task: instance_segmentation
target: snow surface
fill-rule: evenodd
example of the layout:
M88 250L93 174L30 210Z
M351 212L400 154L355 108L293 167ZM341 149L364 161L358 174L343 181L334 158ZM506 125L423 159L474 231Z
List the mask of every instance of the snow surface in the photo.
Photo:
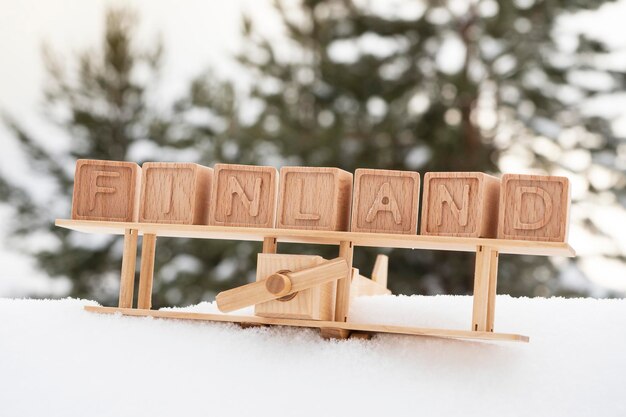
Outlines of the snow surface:
M474 342L402 336L380 335L370 340L325 341L314 330L286 328L242 328L229 324L124 317L84 312L82 307L95 302L69 299L54 301L0 299L0 416L312 416L356 415L397 416L626 416L626 300L564 299L520 299L498 296L496 330L530 335L530 344ZM469 329L471 297L382 296L357 298L350 312L352 320ZM188 310L216 312L214 304L203 303Z

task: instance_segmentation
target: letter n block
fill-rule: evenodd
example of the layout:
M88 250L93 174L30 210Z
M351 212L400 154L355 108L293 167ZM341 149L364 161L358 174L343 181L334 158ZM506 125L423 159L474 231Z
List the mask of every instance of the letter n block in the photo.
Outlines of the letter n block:
M357 169L355 175L355 187L352 212L351 231L360 232L379 232L392 233L415 234L417 230L420 180L418 172L365 169Z
M142 183L141 200L139 222L179 224L206 224L207 220L213 169L192 163L167 163L149 162L142 165Z
M209 225L251 227L261 227L270 228L274 227L277 192L277 169L270 167L224 164L216 164L214 168L214 178L211 197L211 205L209 219Z
M135 162L125 162L81 159L77 161L73 194L72 211L72 219L81 220L91 220L129 222L137 221L139 206L139 191L141 183L141 169Z
M347 231L349 226L350 211L352 188L352 174L337 168L293 167L283 167L280 171L280 190L277 227L291 229L325 230L332 231Z
M567 178L554 176L519 175L505 174L502 178L502 185L500 199L498 238L511 239L562 242L567 241L570 198L569 182Z
M498 178L477 172L459 172L455 173L426 173L424 180L424 191L422 207L421 234L428 235L466 237L478 237L495 238L497 234L498 203L500 187L500 182Z

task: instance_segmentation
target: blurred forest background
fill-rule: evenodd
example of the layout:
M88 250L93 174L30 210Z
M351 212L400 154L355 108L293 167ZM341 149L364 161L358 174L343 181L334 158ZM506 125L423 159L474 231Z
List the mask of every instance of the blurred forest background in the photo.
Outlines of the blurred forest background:
M34 257L37 267L52 279L67 283L56 291L20 294L30 296L76 296L114 305L117 299L122 241L119 237L82 235L53 227L54 218L69 218L74 165L77 158L147 161L188 161L210 166L218 162L247 164L333 166L352 172L361 167L420 171L466 171L540 173L568 176L572 183L571 243L579 250L579 258L502 257L498 292L519 296L623 296L626 291L624 225L626 150L626 113L615 109L623 104L626 81L626 44L608 42L586 30L582 19L591 19L604 1L540 0L406 1L302 0L273 2L271 14L280 26L281 40L267 37L245 7L240 22L242 46L229 58L242 76L240 80L218 74L210 62L187 83L184 92L168 103L157 98L168 49L157 32L147 41L138 41L141 12L114 4L106 13L102 41L78 52L47 44L42 55L47 74L42 99L43 116L52 129L68 139L60 146L41 129L33 129L5 107L1 109L6 134L0 141L17 149L29 164L27 176L39 185L35 192L0 167L0 199L5 217L5 247ZM191 304L213 299L216 292L253 280L258 243L162 239L157 246L154 306ZM390 252L390 286L395 294L471 294L474 260L470 254L398 250ZM372 266L375 250L358 249L354 263L367 274ZM281 245L279 252L320 253L317 247ZM333 257L327 248L321 255Z

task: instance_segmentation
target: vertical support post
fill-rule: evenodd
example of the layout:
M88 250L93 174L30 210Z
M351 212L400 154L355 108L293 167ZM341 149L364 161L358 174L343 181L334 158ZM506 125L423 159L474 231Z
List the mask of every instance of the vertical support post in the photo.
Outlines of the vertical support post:
M141 265L138 298L138 309L150 309L152 305L152 292L155 256L156 238L156 234L144 234L143 237L142 244Z
M497 271L498 251L492 248L479 245L476 251L476 258L474 284L473 306L472 331L492 331L495 314L495 299L497 276Z
M350 296L350 291L352 276L352 272L350 272L348 277L337 281L337 286L335 310L335 321L344 322L346 321L349 308ZM350 241L341 241L339 249L339 257L346 259L350 271L352 271L353 255L353 243Z
M137 229L125 229L124 243L121 273L119 299L118 306L121 308L132 308L132 305L134 293L134 286L136 266L138 231Z
M486 328L488 332L494 332L495 310L496 295L497 285L498 265L499 257L499 253L494 250L491 255L490 262L489 287L488 303L487 318L487 324Z
M262 253L274 254L277 253L277 238L275 237L265 237L263 241Z

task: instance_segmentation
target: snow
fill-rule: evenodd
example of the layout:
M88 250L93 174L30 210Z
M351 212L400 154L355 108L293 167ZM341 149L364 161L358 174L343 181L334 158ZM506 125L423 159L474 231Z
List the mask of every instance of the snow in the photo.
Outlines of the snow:
M0 299L0 416L169 416L318 415L437 416L441 415L486 416L621 416L626 415L626 330L626 300L564 299L520 299L498 296L496 330L530 335L530 344L474 342L401 336L379 335L370 340L326 341L313 330L286 328L241 328L231 324L136 318L84 312L82 306L97 304L86 300L22 300ZM471 297L384 296L359 298L353 303L350 320L458 328L468 328L471 315ZM204 302L187 310L215 312L215 304Z

